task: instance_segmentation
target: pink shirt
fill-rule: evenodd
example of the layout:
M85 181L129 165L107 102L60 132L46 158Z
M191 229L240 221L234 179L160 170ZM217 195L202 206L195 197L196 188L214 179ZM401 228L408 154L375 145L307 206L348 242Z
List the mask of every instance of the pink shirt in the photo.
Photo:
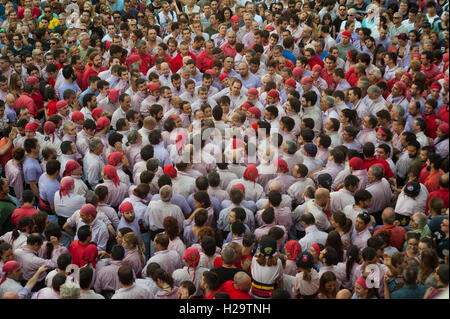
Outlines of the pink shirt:
M367 240L372 237L368 227L366 227L363 231L359 232L358 233L354 227L353 227L351 235L351 243L356 246L362 251L366 246L367 248Z
M371 205L368 209L368 213L378 212L382 210L387 207L390 203L393 195L389 182L384 178L381 180L368 185L366 189L371 193L372 197Z
M5 174L7 179L8 179L10 187L13 187L16 197L19 201L20 204L22 204L22 197L24 189L24 179L23 175L22 166L15 163L13 159L12 159L7 162L7 163L5 167Z
M132 249L134 250L129 250L125 255L122 261L122 265L128 266L132 268L136 277L139 277L141 273L143 266L141 259L140 252L136 249Z
M128 186L120 181L119 185L115 186L113 181L111 180L105 180L104 183L98 185L102 185L107 187L109 196L107 204L113 207L118 207L122 202L128 195Z
M170 240L169 243L168 250L172 250L177 252L180 256L181 259L182 257L183 259L186 248L186 247L182 240L178 237L177 236L174 240Z
M115 291L120 289L120 284L118 276L118 270L122 265L122 261L118 260L112 260L108 266L103 267L98 271L96 273L95 279L94 288L96 292L100 292L104 290L111 290Z
M57 253L50 259L44 259L38 256L38 252L28 248L24 247L18 249L14 251L14 259L21 265L23 272L23 278L28 281L42 265L48 266L46 268L53 269L58 267L56 262L57 258ZM38 281L44 280L47 274L44 272L39 275Z
M163 250L157 252L150 258L142 271L142 274L145 279L146 275L146 270L148 265L153 262L158 263L162 269L171 274L177 269L182 268L183 264L182 260L177 252L172 250Z
M33 294L31 299L60 299L60 295L50 287L46 287L39 290L39 291Z
M138 284L134 283L131 287L125 288L121 288L118 290L116 292L111 298L112 299L153 299L154 297L153 293L152 293L148 287L142 284Z
M289 187L294 184L297 180L296 178L290 175L279 173L278 173L276 177L268 182L265 186L264 190L268 195L269 191L269 187L272 182L279 181L282 186L282 194L286 194Z
M126 155L129 161L130 165L130 167L134 167L134 165L138 162L142 160L141 157L140 152L142 148L142 143L137 143L129 146L126 150Z
M57 259L61 254L65 253L69 253L68 249L64 246L60 244L58 248L52 250L51 258L53 259L54 257L57 261ZM43 244L38 252L38 256L41 258L46 259L47 245L48 242L44 240Z

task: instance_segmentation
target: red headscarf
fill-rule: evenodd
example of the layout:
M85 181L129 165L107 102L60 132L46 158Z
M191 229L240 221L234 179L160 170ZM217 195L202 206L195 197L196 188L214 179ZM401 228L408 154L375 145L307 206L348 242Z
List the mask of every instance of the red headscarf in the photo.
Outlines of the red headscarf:
M320 252L321 252L319 245L316 243L315 243L310 246L314 249L318 256L320 256Z
M91 116L96 120L104 113L103 109L99 108L94 108L91 113Z
M182 149L185 144L187 140L187 132L182 130L178 132L176 139L176 143L175 145L178 153L181 149Z
M133 205L129 202L128 201L123 203L122 203L119 208L119 210L122 214L123 213L129 212L134 210Z
M82 112L78 111L73 111L71 118L72 121L78 121L84 119L84 114Z
M53 121L48 121L44 123L44 130L45 134L47 134L50 138L50 136L52 137L51 142L53 143L55 139L55 134L54 134L56 130L56 126Z
M64 196L69 196L69 191L72 187L74 184L74 179L70 176L66 176L61 179L60 185L60 189L59 193L61 198Z
M7 274L11 272L20 268L21 267L19 263L16 261L7 261L3 266L2 271L4 272L3 276L0 281L0 285L6 280L7 276Z
M108 157L108 161L110 165L115 166L116 166L121 163L121 162L123 158L123 154L119 152L112 152Z
M280 158L281 159L277 159L275 163L275 167L279 169L284 173L285 173L289 172L289 168L286 161L285 160Z
M303 251L299 242L295 240L291 240L286 243L285 249L290 253L291 257L287 257L288 260L293 260L295 261L300 253Z
M99 131L105 127L110 125L111 122L110 121L107 117L100 117L97 121L97 128L96 126L97 131Z
M117 187L120 183L120 180L117 173L117 169L114 166L110 165L106 165L103 169L103 173L110 179L115 183L113 184Z
M261 111L256 107L251 107L247 110L254 115L255 115L258 120L261 118Z
M255 165L254 164L250 164L246 169L244 172L243 176L245 180L249 180L255 182L258 177L259 177L259 173Z
M27 131L31 131L36 132L40 125L34 122L30 122L32 123L27 123L25 127L26 132Z
M239 183L240 184L235 184L235 185L231 187L233 188L237 188L241 189L244 194L245 192L245 186L243 184Z
M70 176L74 170L80 167L81 166L78 162L74 161L70 161L66 163L66 166L63 175L63 177Z
M189 269L190 268L192 267L194 270L193 282L195 280L196 270L196 268L198 264L200 259L200 255L198 249L194 247L190 247L186 249L184 256L184 260L186 261L188 268L187 267L188 274L190 274Z
M358 284L365 289L369 289L367 285L366 280L363 276L360 276L356 281L357 285Z
M80 211L80 213L87 214L85 215L90 215L94 217L96 217L97 213L97 211L94 205L92 204L86 204L84 205L83 205Z
M169 175L171 179L173 179L177 177L177 170L171 164L167 164L164 168L163 170L164 174L168 174Z
M364 162L361 158L357 157L353 157L349 162L350 167L354 170L362 170L366 169L364 163Z

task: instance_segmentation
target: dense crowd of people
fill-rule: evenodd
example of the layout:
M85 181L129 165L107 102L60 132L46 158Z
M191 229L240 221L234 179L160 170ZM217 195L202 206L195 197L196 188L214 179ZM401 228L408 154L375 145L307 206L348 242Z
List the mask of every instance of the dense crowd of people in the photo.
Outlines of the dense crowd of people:
M92 0L1 0L0 11L0 299L415 299L448 298L449 198L449 0L281 0Z

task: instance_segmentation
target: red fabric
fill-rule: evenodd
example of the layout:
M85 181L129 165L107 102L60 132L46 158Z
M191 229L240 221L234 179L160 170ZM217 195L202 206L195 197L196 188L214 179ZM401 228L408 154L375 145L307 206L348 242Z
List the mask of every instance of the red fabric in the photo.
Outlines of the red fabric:
M329 73L327 71L325 68L323 68L321 73L321 77L325 80L330 88L335 88L336 86L336 82L334 81L333 72Z
M182 60L183 58L180 53L172 59L170 63L170 67L172 71L172 73L176 73L183 65ZM195 62L196 58L195 55L190 52L188 52L188 54Z
M33 7L32 12L32 17L36 19L38 19L41 15L42 14L40 9L37 7ZM24 13L25 7L22 7L18 10L17 15L17 20L18 18L20 20L24 18Z
M104 174L110 179L115 183L113 184L117 187L120 183L120 180L117 174L117 170L114 166L110 165L106 165L103 169Z
M68 161L66 164L65 169L63 173L63 177L70 176L74 170L80 167L81 166L78 162L74 161Z
M428 81L432 81L433 80L435 76L439 75L441 73L439 69L435 64L431 63L429 68L427 69L422 65L421 71L424 73Z
M196 59L196 64L199 69L201 72L205 72L206 70L211 68L214 61L214 58L209 56L206 52L205 50L204 50L200 52Z
M216 290L212 292L211 293L210 295L206 296L203 294L203 299L214 299L214 294L218 291Z
M324 65L324 62L316 55L310 60L308 60L308 65L309 65L311 69L316 65L320 65L323 69ZM287 62L287 60L285 61ZM287 63L286 64L287 67Z
M434 197L438 197L442 199L444 202L444 206L445 208L449 208L449 189L445 189L441 188L438 190L434 191L430 193L429 194L427 198L426 209L426 213L428 216L429 212L429 203L430 199Z
M394 176L389 164L386 160L383 159L373 158L371 159L364 159L364 164L367 170L373 165L377 164L381 164L383 166L384 170L384 176L387 180L388 179Z
M99 73L106 70L104 67L101 67L99 71L100 72L95 71L92 67L87 67L86 71L85 71L83 76L81 90L84 91L88 88L88 78L92 75L97 75L98 77L98 73Z
M223 266L223 262L222 261L221 256L217 256L214 261L214 268L218 268ZM234 266L238 268L241 268L241 260L236 259L234 263Z
M56 114L56 105L57 101L53 101L49 102L49 103L47 107L48 111L47 110L48 116L54 115L52 114Z
M83 259L83 255L89 245L84 245L78 240L74 240L70 245L68 249L69 252L72 256L72 264L78 265L80 267L86 265L86 261Z
M147 74L147 72L151 66L150 66L152 62L152 58L150 54L148 53L143 54L145 55L139 55L140 59L141 57L142 62L140 67L140 71L145 75Z
M38 111L36 104L33 99L30 95L24 92L17 100L14 105L15 112L16 111L21 107L26 107L29 111L32 116L33 114L33 117L36 117L37 113L37 109Z
M31 97L35 103L37 107L38 110L40 110L44 108L44 102L43 98L41 94L38 90L34 90L36 91L33 91Z
M76 72L77 78L76 82L77 84L80 88L82 87L84 72L84 68L80 70L76 68L74 68L75 72Z
M84 263L85 265L89 263L92 264L92 265L95 270L96 266L96 259L98 255L98 249L96 245L91 244L89 245L88 245L81 256L81 263Z
M40 211L36 209L31 205L27 204L24 204L23 206L14 210L11 216L11 221L15 227L18 227L18 224L20 220L24 217L31 217L36 213Z
M228 42L227 42L221 46L221 48L223 52L223 56L230 56L235 57L237 53L237 51L235 47L234 48L230 46Z
M429 116L423 115L423 117L426 121L427 125L426 123L425 135L428 137L431 137L433 140L437 137L436 132L438 127L436 123L437 116L434 112L433 114Z
M219 287L218 291L225 292L229 294L231 299L253 299L253 298L248 292L244 292L240 290L238 290L233 286L234 282L235 281L229 280L221 285L221 287Z
M427 179L430 173L431 172L427 170L427 165L424 163L422 166L421 173L420 171L419 178L419 183L424 184L426 179Z
M427 177L424 183L424 184L428 190L429 193L436 191L440 189L439 182L439 177L445 173L440 169L439 170L432 173Z
M9 149L8 150L4 155L0 156L0 163L3 168L4 169L7 162L12 158L14 146L15 145L11 144ZM8 142L8 138L6 137L5 137L0 140L0 148L4 147Z
M129 202L128 201L123 203L122 203L119 208L119 211L122 213L126 213L134 210L133 205Z
M440 108L438 115L438 119L439 119L444 122L448 124L449 122L449 107L450 106L446 105Z
M384 230L388 230L391 232L390 243L391 246L397 248L400 252L403 248L403 243L404 245L406 231L403 227L399 226L391 225L384 225L375 231L374 236Z
M345 78L350 85L350 86L355 87L358 81L358 78L355 72L355 68L351 68L347 73L345 76Z
M48 80L49 85L54 88L55 86L55 80L53 78L49 77Z

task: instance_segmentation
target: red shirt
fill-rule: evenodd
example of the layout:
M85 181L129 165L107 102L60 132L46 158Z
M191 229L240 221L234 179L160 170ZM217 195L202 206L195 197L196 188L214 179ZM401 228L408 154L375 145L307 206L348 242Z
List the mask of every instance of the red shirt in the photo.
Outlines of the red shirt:
M41 94L38 90L36 90L32 92L31 97L34 101L36 105L38 110L40 110L44 108L44 103L43 98Z
M364 164L367 170L372 166L375 164L382 164L384 168L384 177L388 179L394 176L389 164L386 160L377 158L367 159L365 157L364 162Z
M438 190L434 191L430 193L429 194L427 198L426 211L427 216L429 212L429 203L430 199L434 197L438 197L442 199L444 202L444 206L445 208L449 208L449 189L445 189L441 188Z
M219 289L218 291L220 291L225 292L229 294L231 299L253 299L253 298L248 292L244 292L235 288L234 289L233 283L234 285L234 281L229 280L223 284L222 285Z
M214 61L214 58L209 56L204 49L203 52L202 50L198 56L197 55L196 64L197 66L201 72L205 72L206 70L211 68Z
M399 226L391 225L384 225L375 231L374 236L384 230L388 230L391 232L390 243L391 246L397 248L400 252L403 248L403 247L405 239L405 235L406 231L403 227Z
M449 122L449 105L446 105L440 108L438 115L438 119L439 119L444 122L448 124Z
M422 65L421 71L424 73L428 81L432 81L434 77L440 74L441 73L438 67L433 63L431 63L429 68L427 69Z
M210 294L211 295L205 296L203 293L203 299L214 299L214 295L216 291L217 293L217 290L216 290L214 291Z
M104 66L103 68L102 66L98 72L96 71L91 67L87 67L82 80L82 85L81 90L84 91L88 88L88 78L92 75L99 75L97 74L105 70Z
M312 71L312 69L315 65L319 65L323 68L324 67L324 63L320 57L319 58L316 54L312 59L308 60L308 65L309 65L311 69Z
M141 57L142 62L140 67L140 71L145 75L146 75L149 68L151 67L152 59L151 55L148 53L143 54L145 55L139 55L140 59Z
M170 63L170 67L172 71L172 73L176 73L183 65L182 61L183 57L182 58L181 53L178 54L172 59ZM190 52L188 54L195 62L196 57Z
M53 101L49 102L49 103L47 107L48 109L47 115L50 116L57 113L56 110L56 105L57 101Z
M336 86L336 82L334 81L333 72L330 73L329 74L325 68L323 70L322 68L321 76L327 83L330 88L335 88Z
M431 172L427 170L427 165L425 164L423 164L422 168L419 175L419 183L424 184L430 173Z
M234 48L230 46L228 42L227 42L221 46L221 48L223 52L223 56L231 56L235 57L237 53L237 51L235 47ZM236 47L236 43L237 43L236 41L235 45Z
M72 256L72 263L77 265L80 267L84 266L86 263L83 259L82 257L84 252L89 245L84 245L78 240L74 240L70 245L68 249L69 252Z
M29 111L32 116L33 114L33 117L36 117L37 113L37 109L38 111L36 104L33 99L29 94L24 92L17 100L14 105L14 109L17 111L20 107L26 107Z
M76 84L77 82L77 84L80 88L81 90L82 84L84 73L84 68L80 70L75 68L74 70L75 70L77 77Z
M427 120L426 121L426 125L425 134L427 137L432 137L430 138L435 139L437 135L436 134L437 129L438 125L436 123L437 116L434 112L433 114L429 116L423 115L423 119Z
M11 144L9 149L8 150L4 155L0 156L0 163L3 168L4 169L8 161L12 158L14 146L15 145ZM8 138L7 137L3 137L0 141L0 148L4 147L8 142Z
M353 87L355 87L358 81L358 78L355 72L355 68L351 68L347 73L345 76L345 78L349 84Z
M48 80L49 85L51 85L54 89L55 85L55 80L53 78L49 77Z
M31 205L27 204L24 204L23 206L14 210L11 216L11 222L17 227L20 220L24 217L31 217L36 213L40 211L36 209Z
M439 177L445 173L440 169L439 170L432 173L427 177L424 184L430 193L432 192L440 189L439 181Z

